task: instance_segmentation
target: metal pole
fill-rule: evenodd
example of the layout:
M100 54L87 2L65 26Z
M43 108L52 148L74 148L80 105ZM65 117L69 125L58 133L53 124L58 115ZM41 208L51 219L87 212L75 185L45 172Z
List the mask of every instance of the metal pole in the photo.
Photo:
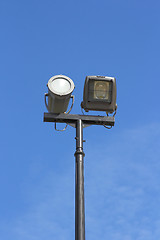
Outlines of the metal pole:
M76 145L75 160L76 164L75 165L75 240L85 240L85 221L84 200L84 164L83 139L83 126L97 125L110 126L108 127L114 126L115 121L115 117L103 116L79 115L73 114L59 113L61 114L48 113L44 113L44 122L66 123L72 126L72 127L76 127Z
M76 123L76 143L75 162L76 162L75 167L75 240L85 240L85 219L84 200L84 162L83 157L84 159L83 144L83 123L81 119L78 119Z

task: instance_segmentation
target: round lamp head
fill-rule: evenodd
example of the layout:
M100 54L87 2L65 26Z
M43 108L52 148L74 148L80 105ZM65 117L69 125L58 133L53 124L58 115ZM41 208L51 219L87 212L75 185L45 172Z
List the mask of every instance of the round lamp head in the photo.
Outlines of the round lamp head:
M62 75L57 75L50 78L47 85L48 87L48 105L47 107L49 112L56 113L65 113L68 107L69 101L71 97L71 95L75 87L74 83L73 82L69 77Z

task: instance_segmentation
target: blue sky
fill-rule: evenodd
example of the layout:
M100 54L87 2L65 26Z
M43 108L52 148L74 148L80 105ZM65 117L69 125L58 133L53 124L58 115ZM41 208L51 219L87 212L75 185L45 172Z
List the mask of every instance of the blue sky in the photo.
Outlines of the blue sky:
M160 47L160 18L159 14L160 4L158 0L146 1L109 0L63 1L53 0L39 1L35 0L21 1L17 0L13 1L1 0L0 4L1 50L0 58L1 72L1 108L0 161L1 165L0 172L0 238L4 240L43 240L58 239L65 240L74 239L74 175L75 129L69 126L64 133L55 132L52 123L43 123L43 112L46 111L44 103L44 94L47 90L46 85L50 77L57 74L63 74L69 76L74 82L76 87L74 91L75 101L72 113L81 113L80 106L83 95L83 87L86 75L103 75L117 77L117 97L118 109L115 126L111 131L99 126L84 128L85 176L86 239L139 240L154 240L160 238L160 212L159 208L160 196L160 117L159 104L160 98L159 91L160 83L159 79L160 73L159 63Z

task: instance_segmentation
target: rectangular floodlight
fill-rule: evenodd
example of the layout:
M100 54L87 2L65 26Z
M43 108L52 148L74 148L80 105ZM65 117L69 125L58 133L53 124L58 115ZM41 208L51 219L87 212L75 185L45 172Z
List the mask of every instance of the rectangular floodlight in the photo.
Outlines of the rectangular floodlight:
M86 112L90 110L99 111L104 111L108 113L113 113L116 109L116 82L115 78L111 77L101 76L87 76L85 80L84 90L83 97L83 101L81 104L82 107Z

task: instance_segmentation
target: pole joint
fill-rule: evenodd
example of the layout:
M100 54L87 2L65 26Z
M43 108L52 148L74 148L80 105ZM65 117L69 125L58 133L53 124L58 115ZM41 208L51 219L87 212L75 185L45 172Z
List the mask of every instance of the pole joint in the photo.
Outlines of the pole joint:
M84 158L85 154L82 149L77 149L74 155L75 157L80 154L81 154Z

